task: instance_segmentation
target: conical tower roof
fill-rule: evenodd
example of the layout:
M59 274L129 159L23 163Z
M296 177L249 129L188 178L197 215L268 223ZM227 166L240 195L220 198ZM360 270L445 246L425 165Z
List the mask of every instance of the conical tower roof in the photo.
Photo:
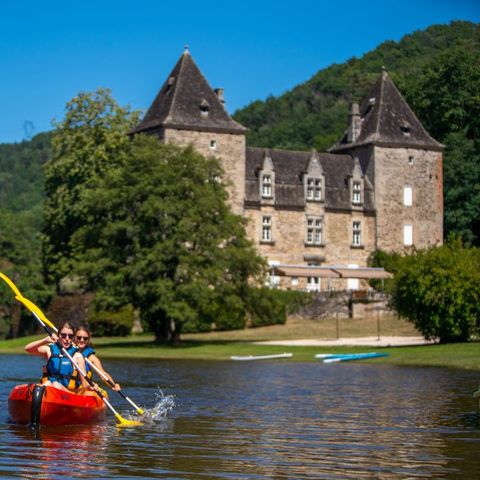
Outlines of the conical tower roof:
M143 119L131 133L147 132L162 127L206 131L213 131L231 133L245 133L247 129L232 119L225 109L223 103L208 83L193 60L189 52L185 50L160 90Z
M409 106L385 70L383 70L380 76L363 102L360 109L361 125L360 133L355 141L348 143L347 134L329 151L338 151L355 146L369 144L396 147L424 148L434 150L440 150L445 147L430 136Z

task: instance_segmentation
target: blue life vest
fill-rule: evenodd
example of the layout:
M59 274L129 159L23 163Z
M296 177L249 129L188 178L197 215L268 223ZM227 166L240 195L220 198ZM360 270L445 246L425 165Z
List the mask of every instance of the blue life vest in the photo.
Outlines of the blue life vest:
M51 355L46 366L46 373L45 375L48 380L52 382L56 381L68 389L69 383L75 370L74 367L68 358L61 351L61 350L57 343L49 345ZM72 357L76 353L78 349L72 345L66 350Z
M95 354L95 350L89 345L84 350L80 352L84 357L85 358L87 358L92 355ZM89 379L91 379L93 375L92 369L90 365L86 360L85 363L85 368L88 380ZM75 380L75 388L78 388L82 386L80 377L76 371L75 371L73 375L73 377Z

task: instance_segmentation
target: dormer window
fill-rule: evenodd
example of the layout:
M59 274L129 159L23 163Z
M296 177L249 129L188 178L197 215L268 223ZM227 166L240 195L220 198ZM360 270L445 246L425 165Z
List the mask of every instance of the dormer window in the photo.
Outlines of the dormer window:
M200 111L201 117L208 117L209 113L209 104L204 98L200 104Z
M357 205L362 203L362 184L360 180L353 180L352 183L352 203Z
M262 198L272 198L273 196L272 175L270 174L262 174L261 187Z
M306 201L323 201L323 187L322 183L323 183L321 178L306 177L306 186L305 184L306 192Z
M275 172L273 162L269 152L266 150L263 162L262 169L259 173L259 190L260 196L262 203L270 205L274 203L275 190Z
M400 124L400 129L404 136L410 136L411 131L411 127L409 123L406 121L405 121Z

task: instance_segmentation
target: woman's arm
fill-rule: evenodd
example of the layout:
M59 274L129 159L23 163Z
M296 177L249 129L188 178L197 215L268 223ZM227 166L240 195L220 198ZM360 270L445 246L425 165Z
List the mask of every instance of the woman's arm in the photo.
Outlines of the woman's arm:
M73 356L73 358L78 366L80 368L81 372L86 372L85 363L85 361L83 355L78 352L76 352ZM78 375L80 376L81 383L83 388L86 389L92 389L92 388L83 375L79 372L78 371Z
M117 391L121 389L120 384L114 382L113 378L106 372L99 358L94 354L93 354L88 357L89 362L90 361L96 367L101 371L102 371L107 378L113 383L115 384L114 390L118 390Z
M25 346L25 351L31 354L43 356L49 358L51 353L49 346L49 344L53 343L57 340L49 336L44 338L30 343Z

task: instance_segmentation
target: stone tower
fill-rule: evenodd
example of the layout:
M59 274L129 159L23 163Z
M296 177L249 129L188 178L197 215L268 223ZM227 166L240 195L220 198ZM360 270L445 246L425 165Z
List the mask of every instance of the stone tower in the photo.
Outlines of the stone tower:
M220 160L225 173L225 179L230 203L234 212L242 216L244 209L245 187L245 154L246 150L245 135L247 129L232 119L227 112L224 105L223 89L212 89L196 65L187 49L186 49L163 85L142 121L131 133L143 133L156 135L163 141L183 146L193 145L198 152L207 157L214 156Z
M350 106L349 125L344 137L329 151L333 153L346 153L358 158L364 174L372 181L374 189L374 202L376 214L376 248L388 251L402 251L410 247L423 248L442 244L443 234L443 197L442 174L442 153L444 146L432 138L424 128L390 78L384 70L360 108L355 102Z

